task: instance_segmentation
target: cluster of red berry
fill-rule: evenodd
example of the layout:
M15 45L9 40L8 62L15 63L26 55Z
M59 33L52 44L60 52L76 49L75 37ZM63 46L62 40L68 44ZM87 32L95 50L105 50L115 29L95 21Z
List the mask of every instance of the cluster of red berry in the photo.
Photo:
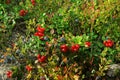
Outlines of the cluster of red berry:
M73 53L78 52L80 47L80 45L79 44L75 44L73 45L69 48L70 47L65 44L62 44L60 47L61 52L66 53L69 51L71 51ZM37 32L33 35L37 36L42 40L43 40L45 29L46 28L42 28L39 24L37 27ZM103 42L104 46L108 47L112 47L114 44L115 43L111 40L109 39L107 40L106 40ZM46 61L46 56L45 56L38 54L37 57L38 62L42 63ZM28 12L27 10L22 9L19 11L19 15L21 16L25 16ZM25 67L27 71L31 71L33 69L32 66L28 65ZM7 73L6 74L8 78L11 78L12 76L12 71L7 71ZM85 42L85 47L89 48L91 46L91 42L87 42L89 41ZM32 5L35 6L36 2L35 0L31 0ZM6 0L6 4L10 4L11 0ZM46 44L48 44L47 42Z
M12 71L8 71L6 72L7 78L11 78L12 76ZM32 70L32 66L28 65L25 66L25 67L27 71L31 71Z
M34 36L38 36L42 41L44 38L43 39L44 35L45 28L42 28L39 24L37 27L37 31L34 35Z
M25 16L28 12L27 10L21 9L19 12L20 17L21 16ZM31 0L32 5L35 6L36 2L35 0ZM10 4L11 2L11 0L6 0L6 4Z
M103 44L107 47L112 47L114 43L112 40L109 39L103 42Z
M41 56L40 54L37 55L37 60L38 60L38 62L40 62L42 63L45 62L46 59L46 56ZM33 69L32 66L29 65L26 65L26 67L25 67L27 71L31 71ZM9 73L6 74L8 75L8 78L9 76L12 76L11 72L9 71ZM10 74L11 74L11 75Z
M12 71L7 71L7 72L6 74L8 78L11 78L12 76Z
M62 44L60 47L61 52L66 53L70 50L70 51L74 53L78 51L79 51L80 45L79 44L75 44L73 45L69 48L66 44ZM45 29L40 27L39 25L37 28L38 33L37 31L35 34L35 36L39 36L41 39L41 33L43 37L44 34L43 34L45 30ZM109 40L106 40L103 42L104 46L108 47L112 47L114 43L112 40L108 39ZM38 54L37 57L38 62L42 63L46 61L46 56L45 56ZM6 75L7 75L8 78L11 78L12 76L12 71L7 71ZM32 66L28 65L27 64L26 69L27 71L31 71L32 70ZM85 42L85 47L87 47L87 48L91 46L91 42L87 42L89 41Z
M61 52L65 53L69 51L69 50L74 53L78 51L79 51L80 45L79 44L75 44L73 45L69 48L66 44L62 44L60 47ZM89 42L85 42L85 47L90 47L91 43Z
M74 44L76 45L72 45L70 49L72 51L70 52L74 52L73 53L78 51L80 47L80 45L78 44Z
M35 0L31 0L32 5L35 6L36 1Z
M79 51L80 45L78 44L74 44L76 45L72 45L70 48L70 51L74 53L75 52ZM109 39L103 42L104 46L108 47L112 47L114 43L112 40ZM62 44L60 47L61 52L65 53L69 51L69 47L65 44ZM89 41L85 42L85 47L89 48L91 46L91 42L87 42Z
M21 16L25 16L26 15L28 11L26 10L22 10L24 9L20 10L19 15Z
M28 65L25 67L27 71L31 71L32 70L32 66Z
M42 56L39 54L38 53L37 58L38 62L42 62L40 63L45 62L46 58L46 56ZM28 65L27 64L26 69L27 71L31 71L32 70L32 66Z
M90 47L91 46L91 42L87 42L89 41L85 42L85 47Z
M77 52L79 50L80 46L79 44L72 45L70 48L69 50L69 48L66 44L62 44L60 47L61 52L65 53L69 51L70 50L72 52Z
M42 62L40 63L45 62L46 58L46 56L42 55L42 57L39 53L37 56L37 58L38 62Z
M61 52L65 53L68 52L69 49L67 45L65 44L61 45L60 48Z

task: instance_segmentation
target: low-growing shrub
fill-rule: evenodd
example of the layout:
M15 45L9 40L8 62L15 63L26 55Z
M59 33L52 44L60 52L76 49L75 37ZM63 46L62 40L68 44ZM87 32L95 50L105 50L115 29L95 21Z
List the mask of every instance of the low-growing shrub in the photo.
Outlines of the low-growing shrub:
M0 48L3 54L5 60L1 59L4 64L6 60L14 60L13 62L18 65L11 68L11 70L6 73L7 77L10 78L20 80L50 80L95 80L99 76L106 76L105 72L108 68L108 64L119 63L120 61L119 57L120 51L120 23L120 4L119 0L106 0L108 1L100 0L90 0L86 1L86 0L81 1L77 0L59 0L61 1L53 0L5 0L0 3L0 42ZM18 38L12 38L14 34Z

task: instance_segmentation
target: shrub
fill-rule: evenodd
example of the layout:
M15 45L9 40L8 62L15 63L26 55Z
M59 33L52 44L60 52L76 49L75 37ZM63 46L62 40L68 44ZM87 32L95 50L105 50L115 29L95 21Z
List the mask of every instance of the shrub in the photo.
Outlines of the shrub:
M0 23L3 25L0 25L0 39L1 37L0 43L5 43L12 37L14 31L19 34L17 39L12 41L11 46L7 44L1 44L1 50L7 48L6 53L10 53L8 55L14 57L17 63L17 66L11 68L12 72L7 73L9 78L26 79L30 80L31 79L37 80L39 79L43 80L48 79L57 80L70 79L77 80L82 79L80 80L96 79L97 76L106 76L105 72L108 68L109 64L117 63L119 62L120 44L119 38L120 32L119 22L120 17L119 13L120 11L119 7L120 4L118 0L113 0L115 1L110 0L106 1L102 0L95 1L91 0L87 1L85 0L81 1L75 0L63 0L59 1L55 0L23 0L19 1L13 0L8 0L6 1L1 1L0 16Z

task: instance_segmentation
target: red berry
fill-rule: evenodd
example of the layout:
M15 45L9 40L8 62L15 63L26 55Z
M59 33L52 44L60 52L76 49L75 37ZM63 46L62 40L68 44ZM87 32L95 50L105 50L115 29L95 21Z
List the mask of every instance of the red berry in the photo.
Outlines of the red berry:
M68 51L66 50L68 49L64 48L60 50L65 53Z
M44 33L45 29L45 28L40 27L40 25L38 25L37 30L38 32L43 33Z
M21 16L25 16L26 15L28 11L26 10L22 10L24 9L20 10L19 15Z
M81 45L77 44L75 45L78 50L80 47L80 46Z
M39 31L34 34L35 36L39 36L40 38L40 40L44 40L44 36L43 38L44 34L45 28L42 28L39 24L37 27L37 31Z
M103 42L103 44L107 47L112 47L114 43L112 40L109 39Z
M7 71L6 76L7 74L7 78L11 78L12 76L12 71Z
M89 42L85 42L85 47L90 47L91 45L91 43Z
M42 57L37 60L40 62L45 62L46 58L46 56L40 56Z
M31 0L32 5L35 6L36 1L35 0Z
M61 45L60 48L61 52L65 53L68 52L68 46L65 44Z
M26 69L27 71L31 71L32 69L32 67L28 65L27 64Z
M32 5L35 6L35 2L32 2Z
M76 44L71 46L71 51L73 52L77 52L79 50L80 46L79 44Z
M40 32L37 32L33 35L37 36L42 37L44 36L44 34Z
M38 59L42 57L41 56L39 53L37 56Z
M48 46L49 44L49 42L44 43Z

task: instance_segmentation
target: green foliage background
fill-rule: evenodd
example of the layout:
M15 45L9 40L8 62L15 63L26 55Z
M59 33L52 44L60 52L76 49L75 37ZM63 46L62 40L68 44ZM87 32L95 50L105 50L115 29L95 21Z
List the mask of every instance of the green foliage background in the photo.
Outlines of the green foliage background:
M31 64L33 67L34 63L35 62L31 59L35 59L34 57L39 53L43 55L47 55L48 57L48 63L49 67L45 67L45 69L42 68L38 69L38 73L44 73L39 75L36 73L27 73L29 74L33 74L36 75L31 77L35 78L36 76L36 80L39 76L46 74L45 76L47 77L56 79L56 77L58 74L63 76L68 75L67 71L67 73L62 72L63 68L64 67L60 66L65 64L68 69L73 69L70 67L77 63L75 70L79 70L79 68L81 72L76 72L69 70L68 71L70 71L69 78L71 79L70 75L75 75L78 73L80 79L88 79L92 77L90 76L103 75L104 77L104 70L106 70L106 66L109 64L116 63L120 62L120 28L120 1L118 0L36 0L36 4L34 7L31 3L30 0L12 0L10 4L6 4L6 0L2 0L4 1L0 1L0 51L4 53L0 55L5 55L7 52L7 55L13 56L19 61L21 61L21 57L16 55L16 50L18 50L19 49L22 56L22 61L24 62L18 62L21 63L26 63L17 67L20 67L18 68L13 68L13 70L16 75L13 75L19 77L16 70L21 70L22 65L22 69L26 64ZM70 46L71 46L72 43L76 43L80 44L81 48L78 53L79 54L71 55L65 55L60 52L59 48L61 44L66 44ZM45 35L49 38L48 42L52 45L47 50L45 45L46 41L42 41L37 37L33 36L36 30L36 28L38 24L39 24L46 29L45 31ZM109 38L113 40L115 45L111 48L106 48L102 43ZM22 9L26 10L29 12L23 17L19 16L19 11ZM14 40L10 43L11 41L11 35L12 37L14 31L18 33L18 38ZM89 40L92 44L90 48L84 48L84 42L85 42ZM55 72L51 70L54 66L55 68L58 64L60 68L61 69ZM12 43L16 43L16 48L12 49L11 50L11 45ZM71 60L67 62L73 62L71 63L62 63L66 58ZM93 64L97 64L93 66L88 63L94 58ZM61 37L63 37L63 35L66 40L65 42L60 41ZM92 67L88 72L84 72L88 67ZM48 71L42 71L42 69L45 70L52 71L47 74L45 73ZM21 35L25 36L24 41ZM20 73L21 76L25 73ZM60 62L61 63L56 63L56 62ZM82 63L78 63L79 61ZM48 74L52 74L51 76ZM54 40L57 39L56 41ZM55 47L57 46L58 48Z

